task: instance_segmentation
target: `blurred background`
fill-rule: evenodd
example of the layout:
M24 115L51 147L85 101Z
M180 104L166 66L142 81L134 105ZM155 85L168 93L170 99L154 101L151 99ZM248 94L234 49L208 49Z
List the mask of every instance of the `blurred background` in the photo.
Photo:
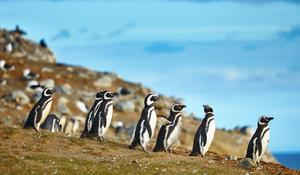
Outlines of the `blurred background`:
M172 0L136 1L132 0L112 1L66 1L62 0L28 1L11 1L1 0L0 5L0 22L1 28L13 28L18 24L28 32L27 38L38 41L43 37L54 52L58 62L87 67L94 70L111 71L128 81L139 82L165 95L182 98L188 106L187 111L194 112L197 117L203 118L202 104L209 104L215 109L217 128L233 128L237 126L249 125L255 128L260 115L264 114L272 116L276 119L270 123L271 131L270 149L279 161L290 167L299 168L300 150L300 129L299 125L300 121L300 2L295 0L254 0L250 1L238 0ZM294 163L290 164L292 158Z

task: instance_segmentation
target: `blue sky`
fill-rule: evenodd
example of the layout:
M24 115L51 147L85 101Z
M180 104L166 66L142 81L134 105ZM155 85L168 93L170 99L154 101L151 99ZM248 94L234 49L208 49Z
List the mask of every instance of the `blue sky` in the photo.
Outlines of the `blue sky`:
M297 134L299 130L300 117L300 4L295 1L250 1L219 0L179 1L166 0L148 1L133 1L126 0L120 1L0 1L0 27L12 28L17 24L27 30L29 38L37 41L43 37L54 51L59 62L85 66L95 70L115 72L125 79L130 81L139 82L161 93L182 98L188 106L188 110L195 112L197 116L202 117L202 104L210 104L215 108L218 128L232 128L238 125L251 125L256 128L257 118L262 114L272 115L276 118L271 124L271 139L270 148L274 151L300 151L300 138Z

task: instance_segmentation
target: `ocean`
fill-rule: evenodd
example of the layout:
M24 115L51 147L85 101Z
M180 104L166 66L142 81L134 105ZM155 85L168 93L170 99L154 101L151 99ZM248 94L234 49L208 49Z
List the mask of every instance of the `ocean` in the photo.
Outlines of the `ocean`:
M300 153L275 153L273 154L280 163L289 168L300 170Z

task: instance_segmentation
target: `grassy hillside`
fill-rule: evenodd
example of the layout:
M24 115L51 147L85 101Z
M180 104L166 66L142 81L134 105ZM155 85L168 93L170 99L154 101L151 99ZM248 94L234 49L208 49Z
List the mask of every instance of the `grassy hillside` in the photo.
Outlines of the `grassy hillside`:
M131 150L127 148L128 144L125 142L116 142L111 140L100 142L91 139L69 138L60 133L49 133L47 132L37 133L31 130L26 130L18 128L0 127L0 170L1 174L229 174L300 174L300 172L290 170L276 163L262 163L261 167L250 170L245 170L238 165L239 160L227 160L225 155L221 155L210 151L206 157L188 157L189 151L182 147L177 147L173 154L165 153L145 153L139 149L135 150Z

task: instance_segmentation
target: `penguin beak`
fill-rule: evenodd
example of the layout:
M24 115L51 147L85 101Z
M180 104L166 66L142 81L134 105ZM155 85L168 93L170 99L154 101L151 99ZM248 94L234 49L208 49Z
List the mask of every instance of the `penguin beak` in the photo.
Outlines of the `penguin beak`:
M181 105L182 110L183 109L187 107L186 105Z
M55 88L52 88L50 91L52 94L57 92L59 91Z
M108 93L109 97L111 97L111 98L118 95L118 93L116 92L112 92Z
M155 101L157 101L161 99L161 97L159 96L154 96Z
M118 96L120 94L117 92L113 92L112 95L114 96Z
M273 117L268 117L267 120L270 121L274 119Z

